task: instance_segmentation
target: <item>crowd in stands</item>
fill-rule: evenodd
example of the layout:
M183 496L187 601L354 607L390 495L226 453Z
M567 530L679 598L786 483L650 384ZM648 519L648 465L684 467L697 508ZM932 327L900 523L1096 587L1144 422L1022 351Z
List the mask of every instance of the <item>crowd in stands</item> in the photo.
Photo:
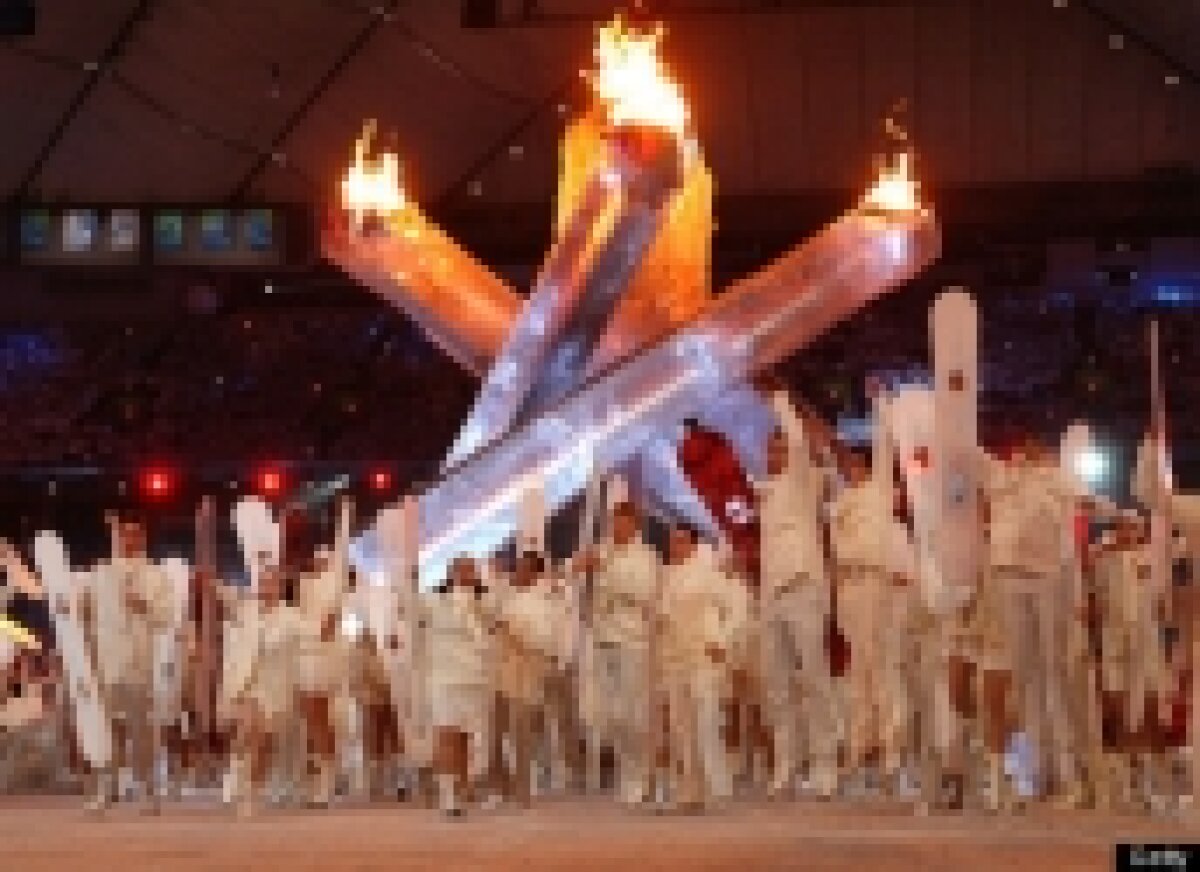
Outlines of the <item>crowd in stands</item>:
M0 446L0 469L65 464L109 469L164 458L186 462L243 462L256 459L353 462L402 461L417 478L432 472L471 403L476 383L425 341L401 315L383 307L296 307L180 316L170 323L93 324L68 321L51 324L0 323L0 411L7 425ZM1083 416L1108 429L1133 434L1142 428L1148 405L1146 338L1142 313L1046 294L998 292L980 296L983 308L981 421L985 440L1003 440L1011 427L1058 432L1072 418ZM865 380L873 372L920 374L928 368L927 293L903 293L881 301L783 364L779 373L829 421L866 414ZM1169 312L1163 319L1163 352L1176 441L1183 446L1196 438L1196 418L1182 414L1200 387L1200 376L1185 365L1195 323L1188 312Z

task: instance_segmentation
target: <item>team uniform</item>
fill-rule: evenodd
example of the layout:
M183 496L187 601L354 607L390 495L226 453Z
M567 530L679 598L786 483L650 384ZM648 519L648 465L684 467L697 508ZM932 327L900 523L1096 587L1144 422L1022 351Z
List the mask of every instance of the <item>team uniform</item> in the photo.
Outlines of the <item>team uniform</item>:
M562 654L560 629L566 617L560 601L546 579L541 578L526 586L509 588L497 604L494 617L499 626L497 643L500 650L498 683L505 710L510 743L509 766L510 792L519 803L526 804L531 800L531 775L535 725L539 712L546 713L546 690Z
M826 647L826 635L831 607L831 590L825 563L820 518L824 484L817 469L809 461L805 443L791 445L791 462L784 472L757 484L761 542L760 626L766 714L774 732L776 756L773 790L786 789L802 759L811 763L818 791L829 796L834 790L836 756L833 687Z
M722 705L727 695L729 674L728 659L746 619L746 597L740 583L721 570L715 550L702 544L687 561L665 567L662 597L663 632L661 649L663 681L666 686L670 716L670 747L678 778L676 801L683 807L699 806L711 799L724 799L732 796L732 780L720 732Z
M611 744L616 759L623 801L636 802L648 797L650 772L652 707L651 688L651 635L661 569L656 553L640 539L623 546L608 544L600 551L600 565L592 577L590 630L585 662L583 713L593 745Z
M115 558L97 565L89 572L80 576L84 580L80 593L88 620L89 642L107 712L118 734L128 734L135 772L147 791L154 792L153 766L156 747L155 730L162 726L155 700L156 639L172 623L174 594L169 580L161 568L144 558ZM98 774L93 806L100 807L107 802L115 786L112 771Z
M456 588L422 595L421 609L427 670L425 690L428 696L428 714L431 728L456 730L469 736L469 773L476 778L482 774L487 764L496 676L494 667L495 645L479 594L471 589ZM442 791L442 803L448 807L463 799L461 794L451 797L446 786Z
M1066 637L1071 596L1068 566L1072 543L1066 540L1065 516L1076 495L1057 466L1025 462L1009 463L994 462L990 469L988 488L990 515L988 534L989 578L1002 602L1005 628L1012 645L1015 699L1019 717L1040 755L1046 776L1057 770L1062 778L1073 779L1074 767L1069 746L1070 736L1061 666L1067 654Z

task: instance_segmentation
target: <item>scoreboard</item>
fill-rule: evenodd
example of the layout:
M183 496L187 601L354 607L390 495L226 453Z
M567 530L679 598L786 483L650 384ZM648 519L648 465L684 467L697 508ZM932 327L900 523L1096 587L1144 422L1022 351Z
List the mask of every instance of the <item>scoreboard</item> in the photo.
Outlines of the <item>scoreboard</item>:
M0 252L7 262L31 266L151 266L282 267L307 264L312 255L312 218L305 207L258 204L251 205L173 206L17 205L4 214L5 233Z

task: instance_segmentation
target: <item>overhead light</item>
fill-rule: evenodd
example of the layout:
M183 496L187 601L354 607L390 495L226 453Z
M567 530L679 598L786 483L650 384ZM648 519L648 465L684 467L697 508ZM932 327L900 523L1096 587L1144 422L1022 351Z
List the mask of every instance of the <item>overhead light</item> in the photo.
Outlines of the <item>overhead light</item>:
M1080 451L1075 458L1074 466L1077 475L1087 483L1093 486L1103 484L1108 477L1110 470L1110 461L1105 452L1093 446Z
M1062 9L1068 7L1068 0L1053 0L1053 4L1054 8Z
M275 289L273 285L270 281L264 283L263 290L265 294L273 294Z
M172 470L160 467L144 470L140 478L140 486L144 497L153 500L164 500L172 496L175 490L176 478Z
M1178 86L1180 83L1180 77L1178 74L1170 73L1164 77L1164 83L1170 87Z
M283 474L278 468L268 467L259 471L256 477L256 484L258 492L263 496L269 498L278 497L284 490L285 483Z
M385 468L381 468L373 471L370 475L369 480L372 490L381 493L391 490L393 480L390 470Z
M474 197L482 196L483 188L481 181L476 180L471 182L468 190L470 195Z
M1125 37L1121 34L1110 34L1108 42L1110 49L1115 50L1122 50L1125 46Z

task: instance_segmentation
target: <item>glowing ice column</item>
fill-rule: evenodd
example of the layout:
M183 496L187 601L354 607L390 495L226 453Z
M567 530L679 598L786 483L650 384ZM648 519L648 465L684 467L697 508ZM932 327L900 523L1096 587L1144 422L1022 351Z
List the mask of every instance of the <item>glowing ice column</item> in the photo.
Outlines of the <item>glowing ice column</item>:
M577 206L549 254L527 303L520 313L444 466L448 470L509 430L515 422L557 402L579 385L596 343L657 232L664 204L680 182L680 148L671 134L649 127L624 127L610 133L607 159L594 168Z
M603 374L542 417L523 426L454 471L421 498L421 577L426 585L441 578L450 559L459 554L487 555L497 549L518 527L520 506L530 488L542 487L548 511L554 511L584 489L591 475L605 474L640 451L661 431L696 413L726 391L804 345L874 297L916 275L937 257L940 244L932 213L917 208L889 211L857 208L805 244L724 295L701 322Z

